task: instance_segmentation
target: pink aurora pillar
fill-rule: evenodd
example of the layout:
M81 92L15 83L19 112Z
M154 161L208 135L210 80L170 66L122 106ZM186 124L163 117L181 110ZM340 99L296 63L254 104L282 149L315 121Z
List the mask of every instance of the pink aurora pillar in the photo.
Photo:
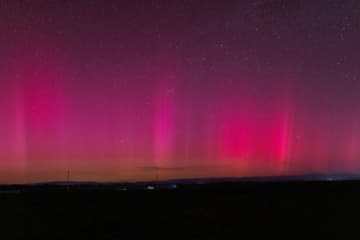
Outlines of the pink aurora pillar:
M174 97L175 91L173 87L167 87L172 84L165 84L160 87L160 91L156 98L155 106L154 133L154 150L155 164L158 166L165 166L171 164L171 160L174 156L174 145L175 111L175 101Z

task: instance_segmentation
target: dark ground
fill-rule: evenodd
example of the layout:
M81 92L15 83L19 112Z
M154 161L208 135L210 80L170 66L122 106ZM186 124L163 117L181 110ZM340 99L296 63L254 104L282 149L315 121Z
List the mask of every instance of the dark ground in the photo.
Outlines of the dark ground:
M351 235L355 240L360 238L360 182L352 181L342 182L303 182L281 183L241 183L211 184L178 186L177 190L159 190L149 191L137 189L120 192L120 187L115 185L106 187L102 186L73 187L69 190L63 186L11 187L2 187L0 197L0 221L1 232L0 239L147 239L240 239L244 236L265 236L265 238L285 236L289 239L298 238L307 239L333 237L348 239Z

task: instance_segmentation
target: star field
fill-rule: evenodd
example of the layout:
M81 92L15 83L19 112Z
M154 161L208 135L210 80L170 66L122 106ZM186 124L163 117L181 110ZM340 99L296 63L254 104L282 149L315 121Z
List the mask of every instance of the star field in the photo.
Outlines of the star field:
M62 180L70 169L73 179L106 181L155 179L154 172L143 170L152 167L159 168L161 178L279 175L320 172L358 172L360 168L360 76L358 44L360 40L360 3L355 0L292 0L197 1L189 0L142 0L124 1L68 0L58 1L0 0L0 142L0 182L30 182L48 180Z

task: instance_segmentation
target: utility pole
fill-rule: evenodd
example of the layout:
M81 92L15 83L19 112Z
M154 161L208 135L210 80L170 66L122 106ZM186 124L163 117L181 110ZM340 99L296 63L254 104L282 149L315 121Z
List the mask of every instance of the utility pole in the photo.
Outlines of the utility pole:
M67 171L66 179L67 185L66 183L67 187L67 191L69 192L70 188L70 170Z

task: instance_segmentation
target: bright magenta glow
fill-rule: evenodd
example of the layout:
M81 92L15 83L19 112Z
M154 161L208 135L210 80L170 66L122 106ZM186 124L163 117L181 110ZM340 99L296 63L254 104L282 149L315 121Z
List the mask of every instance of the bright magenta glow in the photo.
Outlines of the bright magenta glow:
M359 16L343 0L344 7L327 6L328 14L318 15L325 10L319 1L247 1L222 1L211 3L205 1L89 1L75 0L63 5L44 0L42 4L14 0L0 6L0 183L65 180L69 170L72 180L127 181L179 178L252 176L339 172L351 173L360 171L360 81L358 44L360 30L348 26L358 26Z
M175 110L174 99L174 90L171 88L163 88L161 92L156 96L155 107L155 116L154 137L155 135L154 144L154 157L156 166L163 167L167 164L171 163L172 158L172 154L174 154L174 131L174 127L176 123L176 119L174 114Z

